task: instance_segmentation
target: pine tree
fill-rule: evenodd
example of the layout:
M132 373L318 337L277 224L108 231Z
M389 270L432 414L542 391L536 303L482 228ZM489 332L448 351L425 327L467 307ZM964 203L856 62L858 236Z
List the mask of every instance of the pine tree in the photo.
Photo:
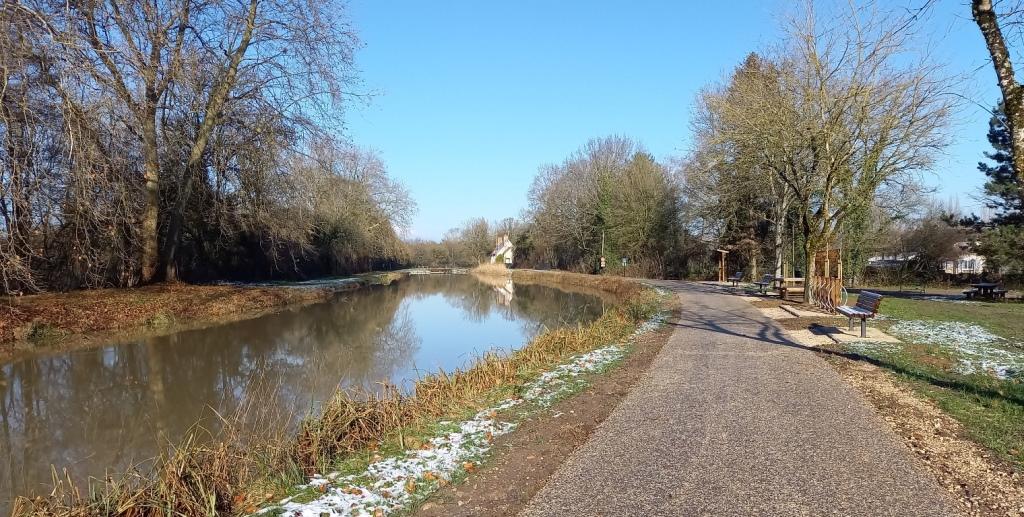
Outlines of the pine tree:
M991 222L993 226L984 231L979 252L987 257L986 268L995 271L1024 273L1024 191L1021 177L1014 168L1011 137L1001 101L995 108L989 123L988 140L993 148L993 152L986 152L985 156L993 163L979 163L978 168L989 178L984 187L988 198L988 206L997 211ZM964 221L960 224L973 223L974 228L981 228L981 221L976 219L972 221Z
M994 109L993 114L989 122L988 140L994 151L983 153L992 163L979 162L978 169L989 178L984 187L988 198L988 206L996 210L993 222L998 225L1011 224L1024 224L1024 190L1021 186L1022 179L1013 168L1011 138L1001 101Z

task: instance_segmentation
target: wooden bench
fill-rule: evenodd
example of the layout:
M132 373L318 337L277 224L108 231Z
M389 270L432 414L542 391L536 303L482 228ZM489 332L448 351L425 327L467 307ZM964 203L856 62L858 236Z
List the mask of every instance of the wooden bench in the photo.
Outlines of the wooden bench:
M732 282L733 286L734 287L738 287L738 283L743 280L743 273L741 272L737 272L732 276L728 277L727 280Z
M849 317L849 329L853 331L853 319L858 317L861 321L861 328L860 337L866 337L866 319L875 317L883 297L882 295L866 291L862 291L858 296L855 306L841 306L837 307L837 311L841 314Z
M962 291L965 297L965 299L969 300L975 297L975 296L980 292L976 289L970 288L972 289L967 289Z
M765 274L760 281L754 282L754 285L758 286L759 290L762 294L767 294L767 288L774 283L774 278L775 278L773 274Z
M996 289L992 291L992 297L995 299L1004 299L1006 298L1007 290L1001 289Z

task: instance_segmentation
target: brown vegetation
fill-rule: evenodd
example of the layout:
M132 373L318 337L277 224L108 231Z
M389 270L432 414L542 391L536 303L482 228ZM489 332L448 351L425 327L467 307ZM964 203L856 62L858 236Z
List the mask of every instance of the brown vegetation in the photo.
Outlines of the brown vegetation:
M18 346L71 345L88 340L89 334L99 334L93 337L110 337L111 333L145 334L170 331L200 325L249 318L283 307L326 300L340 290L354 289L372 282L391 282L398 274L367 275L356 281L323 288L307 288L260 286L162 284L130 289L103 289L0 298L0 357L12 354Z

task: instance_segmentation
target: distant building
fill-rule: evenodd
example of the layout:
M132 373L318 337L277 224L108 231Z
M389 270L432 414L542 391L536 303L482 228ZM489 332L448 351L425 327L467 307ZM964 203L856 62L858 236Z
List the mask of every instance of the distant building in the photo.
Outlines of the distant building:
M868 267L881 268L897 268L901 266L905 263L913 260L917 257L917 253L900 253L896 254L886 254L869 257L867 263Z
M974 253L969 253L960 256L957 260L947 260L944 264L944 271L948 274L969 274L976 275L980 274L984 271L985 257Z
M490 263L501 263L508 267L512 267L514 260L514 255L515 247L510 239L508 234L503 235L505 236L497 238L495 248L490 257Z
M979 275L984 271L985 257L969 250L978 243L958 242L955 245L957 258L943 261L940 267L945 273L952 275L966 274L971 275ZM904 252L906 253L876 255L868 258L867 265L874 268L898 268L911 261L915 260L919 255L915 252Z
M945 261L943 268L946 273L955 275L964 274L978 275L984 273L985 257L971 251L970 250L973 245L977 245L979 243L959 242L955 245L959 252L959 256L954 260L949 260Z

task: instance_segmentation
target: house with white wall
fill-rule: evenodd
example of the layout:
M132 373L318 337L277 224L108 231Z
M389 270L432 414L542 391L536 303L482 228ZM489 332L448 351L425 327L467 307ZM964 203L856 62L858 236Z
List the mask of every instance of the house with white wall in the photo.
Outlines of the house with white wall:
M504 264L507 267L513 267L515 247L510 239L508 233L503 236L496 239L495 249L490 256L489 262L493 264L498 263Z

